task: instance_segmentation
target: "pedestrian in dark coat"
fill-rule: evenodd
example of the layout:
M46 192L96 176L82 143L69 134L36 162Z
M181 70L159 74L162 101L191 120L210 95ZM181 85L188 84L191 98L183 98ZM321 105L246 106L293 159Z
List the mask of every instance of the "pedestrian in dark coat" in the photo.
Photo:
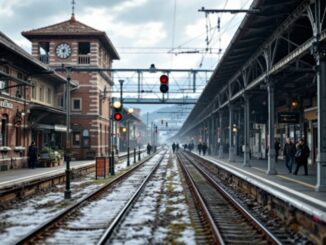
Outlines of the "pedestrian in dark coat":
M294 163L295 160L294 157L296 150L296 148L294 144L290 139L291 138L286 138L286 142L283 149L283 154L285 162L285 164L290 174L291 172L292 174L292 167Z
M276 140L274 144L275 154L275 162L277 162L279 154L280 146L280 144L278 140Z
M179 144L177 142L176 147L176 152L178 152L179 148Z
M303 138L301 139L300 139L298 144L297 145L297 149L295 154L296 168L294 172L294 175L297 175L298 172L300 167L303 166L304 168L305 174L303 175L308 175L308 158L310 153L310 149L309 148L305 143Z
M175 153L176 147L176 145L173 141L172 147L173 153Z
M152 147L148 142L147 149L147 154L150 155Z
M37 163L38 150L36 146L34 141L32 141L32 142L28 149L28 164L29 166L27 167L34 169L36 167Z
M202 143L199 143L197 148L198 148L199 155L201 155L202 147Z
M204 157L208 148L207 144L204 142L202 146L203 155Z

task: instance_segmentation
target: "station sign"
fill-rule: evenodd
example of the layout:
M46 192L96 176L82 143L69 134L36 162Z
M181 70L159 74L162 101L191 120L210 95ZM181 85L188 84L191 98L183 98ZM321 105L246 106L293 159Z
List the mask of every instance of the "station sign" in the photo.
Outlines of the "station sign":
M2 107L12 109L13 107L13 103L12 103L7 100L1 100L0 103L0 107Z
M300 115L299 112L279 112L278 115L278 123L296 124L299 124L300 119Z

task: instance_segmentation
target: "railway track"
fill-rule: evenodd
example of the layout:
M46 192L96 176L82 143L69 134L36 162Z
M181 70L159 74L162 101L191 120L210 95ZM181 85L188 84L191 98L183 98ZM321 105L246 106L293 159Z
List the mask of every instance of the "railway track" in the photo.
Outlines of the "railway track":
M214 180L204 168L200 167L200 162L194 158L190 157L184 153L178 153L178 159L187 181L192 191L194 197L205 220L209 225L212 237L216 244L282 244L282 242L277 238L262 224L245 209L228 193Z
M16 244L67 244L72 242L78 244L96 244L99 240L103 240L102 235L107 233L107 227L111 227L125 210L125 207L130 205L136 198L149 178L156 170L164 157L165 152L161 152L141 163L136 165L127 172L120 176L110 183L102 187L66 209L50 220L41 225L24 237L19 240Z

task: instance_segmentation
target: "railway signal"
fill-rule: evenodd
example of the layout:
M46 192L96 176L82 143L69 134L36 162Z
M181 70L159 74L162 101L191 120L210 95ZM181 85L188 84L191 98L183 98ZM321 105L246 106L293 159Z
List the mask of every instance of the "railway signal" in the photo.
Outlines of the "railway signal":
M163 93L167 93L169 89L168 82L169 84L169 77L166 75L164 74L160 76L160 91Z
M121 109L122 111L122 105L120 101L115 101L113 104L113 119L116 121L121 121L123 117L122 116Z

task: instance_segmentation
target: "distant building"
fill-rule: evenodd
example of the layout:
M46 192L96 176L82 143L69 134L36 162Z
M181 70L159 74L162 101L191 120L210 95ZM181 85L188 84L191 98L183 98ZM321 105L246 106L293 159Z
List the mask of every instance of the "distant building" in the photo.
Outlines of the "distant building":
M71 91L71 141L73 150L73 154L76 159L82 159L93 158L97 156L107 155L109 151L110 108L109 104L111 99L112 79L110 72L96 72L92 70L87 71L87 69L106 68L111 68L113 60L119 59L119 55L105 32L99 31L78 21L73 16L68 20L60 23L37 29L22 32L22 35L29 39L32 43L32 55L37 59L48 65L54 69L59 69L63 66L70 66L75 68L71 75L72 79L78 86ZM59 107L63 107L63 88L58 93L54 93L52 99ZM54 125L47 123L40 123L37 128L42 131L46 131ZM49 142L44 137L56 138L58 136L49 134L49 136L42 136L41 142ZM36 90L46 94L47 88L42 91L42 85ZM59 71L63 76L67 76L65 72ZM78 68L83 68L83 71L77 71ZM38 137L35 131L35 137Z

